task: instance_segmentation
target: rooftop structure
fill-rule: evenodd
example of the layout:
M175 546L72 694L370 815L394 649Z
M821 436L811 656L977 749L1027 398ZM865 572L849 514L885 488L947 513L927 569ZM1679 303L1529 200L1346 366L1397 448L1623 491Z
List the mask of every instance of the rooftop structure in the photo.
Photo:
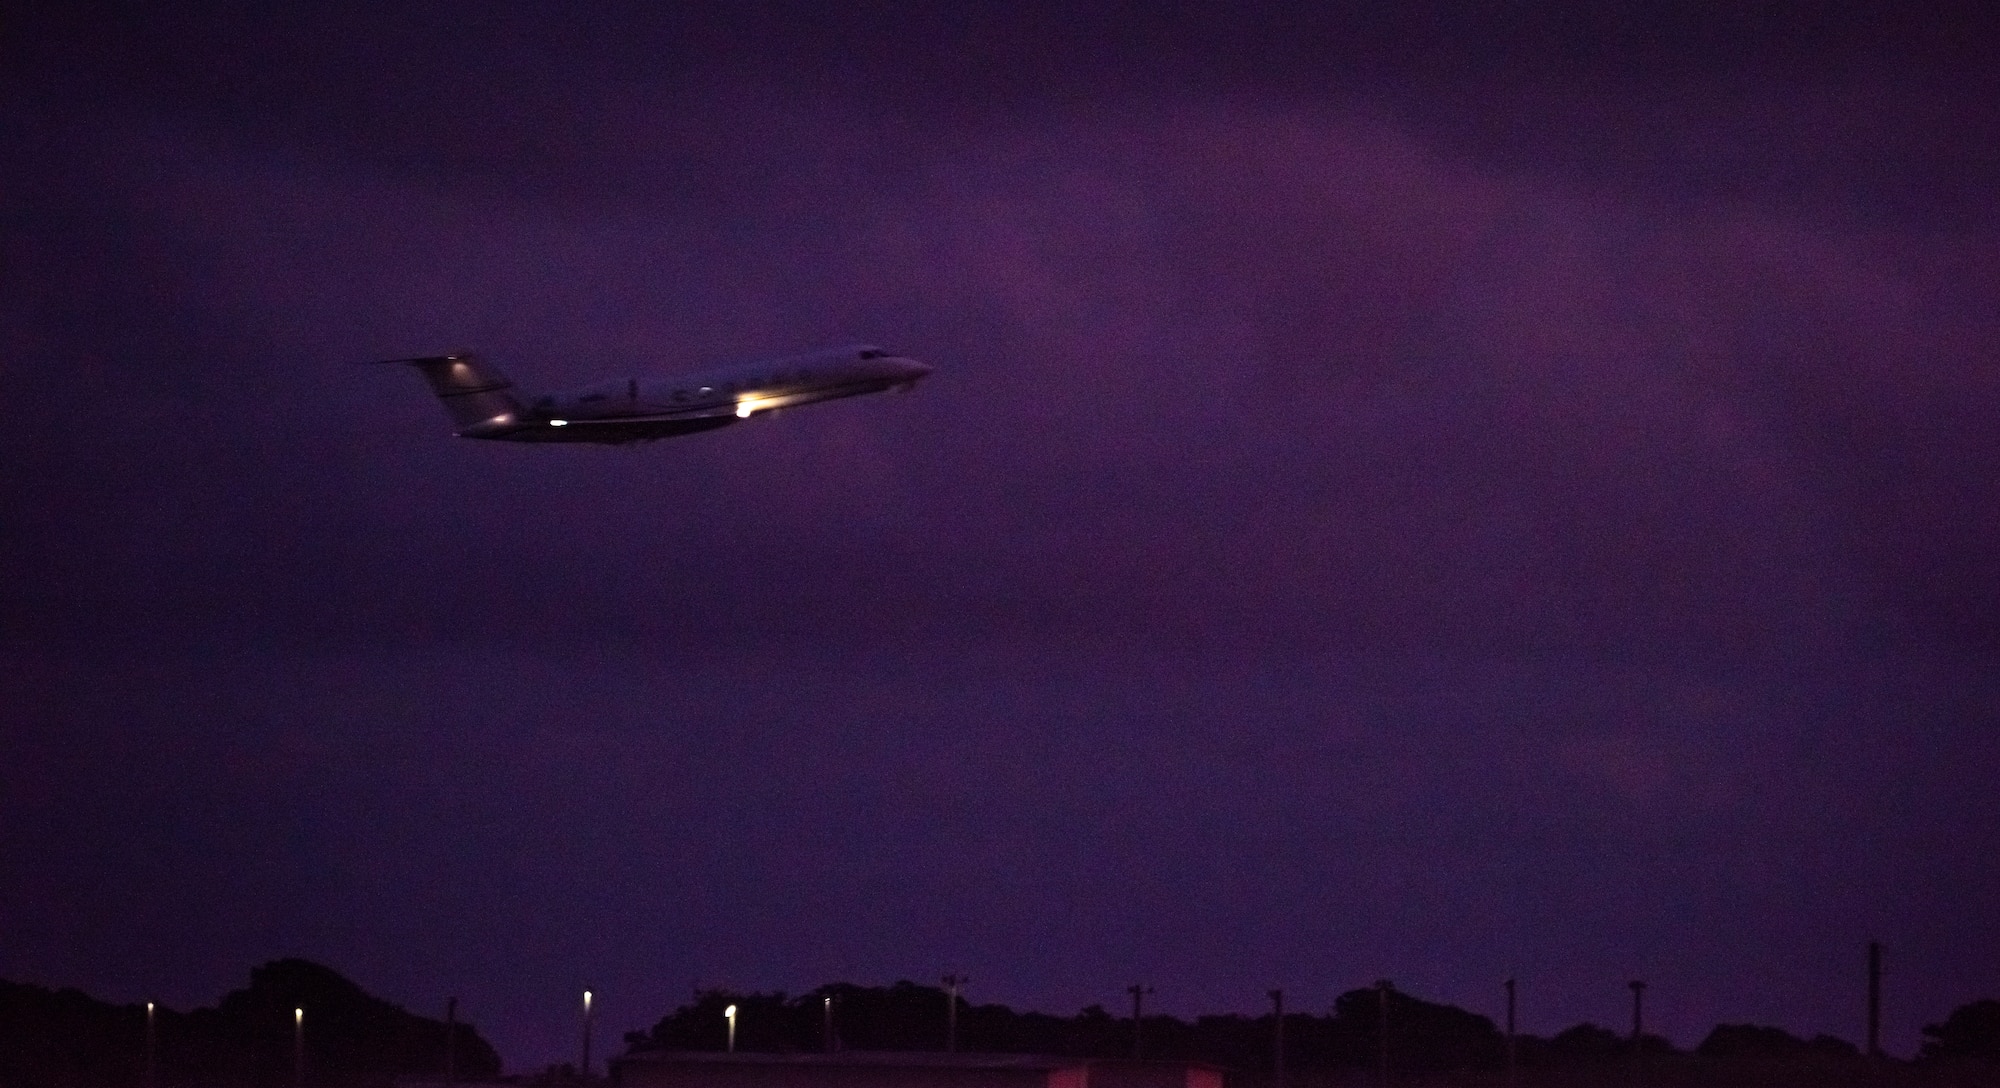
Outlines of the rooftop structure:
M639 1051L611 1061L612 1077L619 1088L1223 1088L1223 1070L1203 1063L1088 1059L1045 1055L868 1051L779 1054L701 1051Z

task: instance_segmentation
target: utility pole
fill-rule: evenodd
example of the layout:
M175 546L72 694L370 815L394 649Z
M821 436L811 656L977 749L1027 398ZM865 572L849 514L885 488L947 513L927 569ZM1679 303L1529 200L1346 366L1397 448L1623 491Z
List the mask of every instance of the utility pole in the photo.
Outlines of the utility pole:
M455 1046L457 997L453 996L447 999L445 1073L445 1085L450 1088L455 1085Z
M1378 1081L1380 1088L1387 1088L1389 1073L1389 995L1392 989L1392 983L1386 979L1381 979L1374 984L1378 994Z
M1133 999L1134 1036L1133 1041L1133 1060L1139 1060L1142 1056L1142 1003L1144 995L1155 992L1152 986L1135 983L1127 988Z
M1517 1063L1518 1055L1516 1025L1516 980L1511 977L1503 982L1506 996L1505 1017L1506 1029L1508 1088L1515 1088L1517 1081Z
M146 1005L145 1032L145 1057L144 1088L156 1088L156 1040L155 1003L149 1001Z
M1274 1004L1274 1030L1273 1043L1274 1047L1273 1082L1275 1088L1285 1088L1284 1035L1284 992L1281 987L1268 992Z
M1631 1039L1632 1053L1632 1067L1631 1072L1633 1084L1637 1086L1641 1081L1641 1076L1643 1049L1643 994L1647 984L1639 980L1633 980L1628 984L1633 993L1633 1023Z
M590 1078L591 1056L592 1003L592 992L586 989L583 993L582 1019L581 1076L586 1082Z
M1882 973L1882 945L1872 940L1868 945L1867 1035L1867 1045L1866 1054L1871 1058L1879 1058L1883 1055L1880 1046L1880 993Z
M970 981L969 978L948 973L942 979L947 995L948 1002L947 1017L947 1052L955 1053L957 1049L957 1017L960 986Z

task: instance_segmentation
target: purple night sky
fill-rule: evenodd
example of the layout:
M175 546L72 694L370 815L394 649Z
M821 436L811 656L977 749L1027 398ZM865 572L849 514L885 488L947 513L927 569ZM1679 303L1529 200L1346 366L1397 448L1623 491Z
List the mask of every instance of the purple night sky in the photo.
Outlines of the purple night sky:
M210 1003L269 958L304 955L431 1016L454 994L515 1070L571 1057L578 990L599 991L602 1039L647 1024L702 985L768 990L970 974L969 998L1067 1014L1148 980L1162 1012L1258 1011L1278 984L1306 1011L1373 979L1491 1014L1518 974L1525 1031L1623 1021L1629 978L1648 979L1649 1022L1686 1047L1719 1020L1861 1036L1865 942L1887 945L1886 1044L1899 1055L1956 1005L2000 990L2000 33L1976 8L1626 3L1339 5L813 4L30 4L0 36L0 977L182 1007ZM914 396L851 400L693 438L618 450L460 442L415 375L350 363L469 346L533 390L850 342L869 339L938 366Z

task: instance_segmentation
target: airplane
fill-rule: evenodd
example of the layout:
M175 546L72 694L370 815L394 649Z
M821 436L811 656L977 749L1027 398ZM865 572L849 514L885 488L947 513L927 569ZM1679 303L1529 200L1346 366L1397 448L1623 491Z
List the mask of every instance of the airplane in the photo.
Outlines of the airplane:
M455 426L457 437L511 441L619 444L660 439L715 429L786 408L840 398L892 390L907 391L934 368L870 344L857 344L801 355L770 359L663 380L620 379L571 392L522 399L514 393L512 383L472 353L386 360L382 363L414 366L430 384Z

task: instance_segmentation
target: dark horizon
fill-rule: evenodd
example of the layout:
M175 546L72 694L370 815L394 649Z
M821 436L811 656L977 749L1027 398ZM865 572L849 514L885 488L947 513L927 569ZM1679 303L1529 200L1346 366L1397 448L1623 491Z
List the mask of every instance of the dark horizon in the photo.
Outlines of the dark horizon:
M450 1067L463 1077L534 1076L543 1068L506 1070L475 1024L458 1015L457 1002L439 1019L380 1000L327 966L290 958L253 968L248 982L213 1005L183 1011L165 1005L110 1005L73 989L49 990L0 980L0 1074L38 1082L110 1085L139 1082L150 1068L168 1082L264 1083L292 1077L302 1023L308 1068L333 1079L443 1074ZM1878 1058L1904 1068L1899 1077L1952 1079L2000 1059L2000 999L1971 1002L1924 1029L1925 1045L1914 1062L1878 1054L1832 1035L1802 1038L1773 1026L1718 1022L1692 1047L1680 1048L1634 1021L1627 1032L1586 1021L1549 1034L1508 1033L1505 1021L1403 991L1380 979L1341 994L1327 1012L1285 1008L1285 1071L1313 1082L1347 1069L1375 1078L1384 1060L1403 1078L1497 1073L1515 1068L1559 1079L1640 1059L1677 1059L1677 1077L1730 1082L1751 1068L1844 1085ZM948 997L946 987L900 980L891 985L828 983L798 994L708 990L665 1012L647 1029L595 1036L594 1060L633 1054L728 1051L771 1054L950 1052L1203 1062L1227 1071L1238 1085L1267 1083L1274 1070L1272 1013L1145 1014L1142 1032L1130 1017L1093 1004L1070 1016Z
M570 1053L577 994L597 990L607 1024L670 1006L693 986L796 990L824 979L970 976L977 1001L1079 1009L1149 979L1161 1011L1256 1010L1272 985L1308 1006L1378 978L1490 1016L1518 976L1524 1030L1620 1021L1630 979L1647 979L1648 1019L1677 1044L1724 1018L1852 1038L1863 1031L1863 945L1886 945L1884 1046L1909 1055L1923 1026L2000 983L2000 150L2000 39L1991 5L1306 4L612 5L337 3L249 7L30 2L0 29L0 835L0 976L185 1007L213 1000L273 956L334 963L371 992L434 1016L454 993L515 1069ZM937 367L911 396L858 398L652 446L581 451L462 442L412 375L357 362L473 348L531 391L857 342L875 343Z

